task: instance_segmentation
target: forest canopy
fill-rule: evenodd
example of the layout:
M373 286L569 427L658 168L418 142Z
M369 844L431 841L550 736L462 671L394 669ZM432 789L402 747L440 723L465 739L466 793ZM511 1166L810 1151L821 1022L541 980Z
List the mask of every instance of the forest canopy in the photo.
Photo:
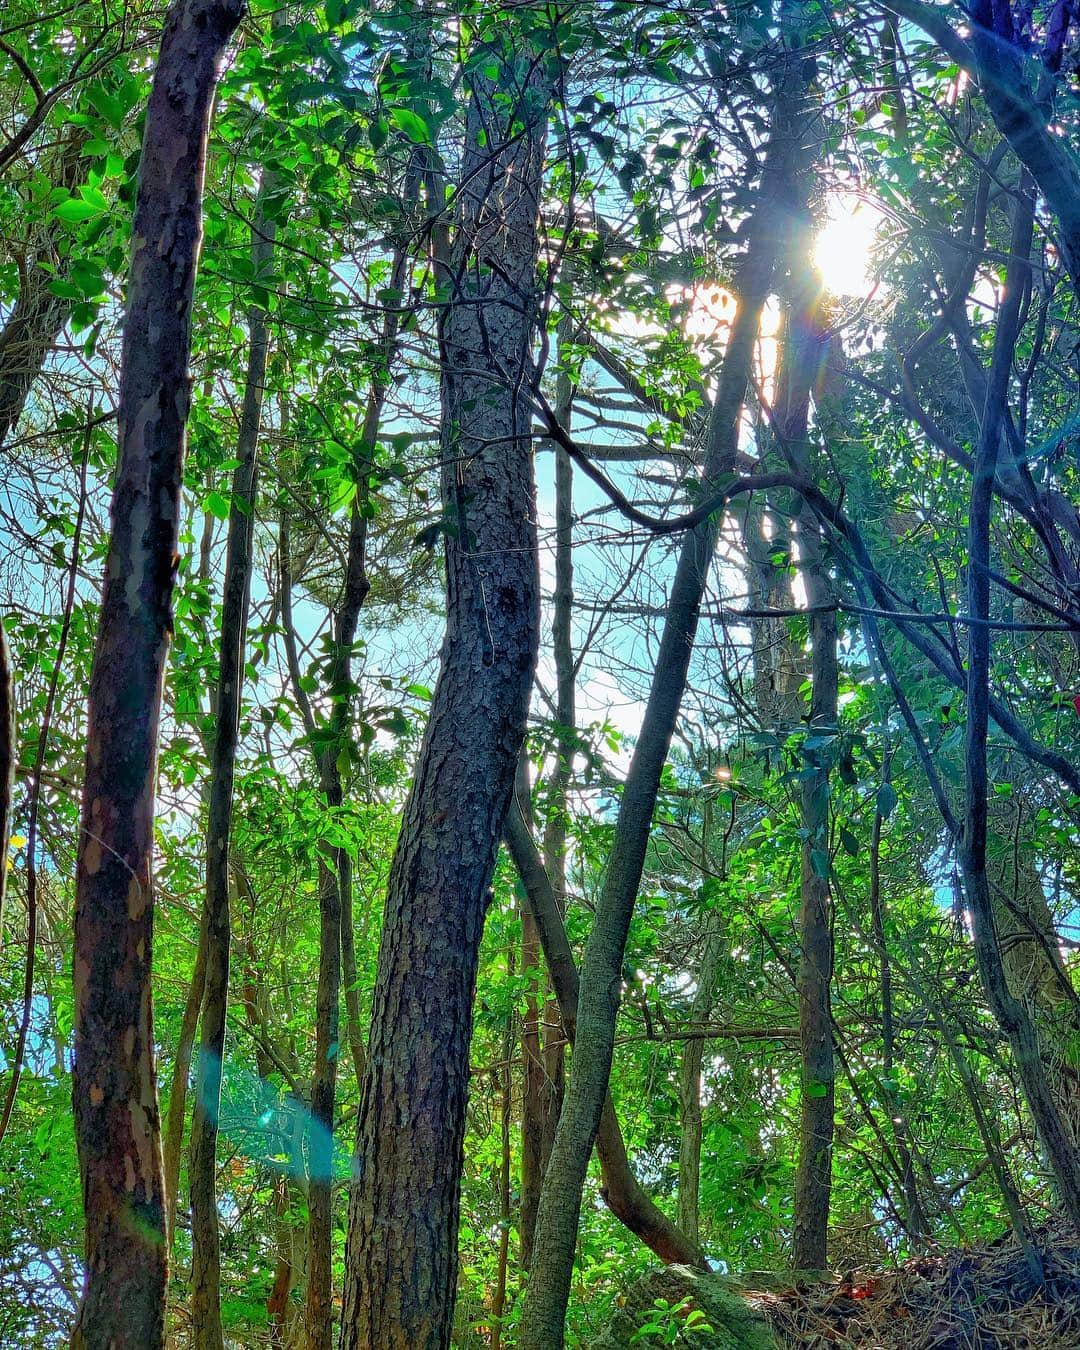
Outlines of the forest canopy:
M0 17L0 933L0 1347L558 1350L562 1346L814 1346L821 1325L767 1291L825 1288L856 1303L883 1273L1010 1244L1007 1278L1044 1332L950 1342L909 1310L894 1345L1080 1345L1080 5L1076 1L532 0L65 1L49 10L10 0Z

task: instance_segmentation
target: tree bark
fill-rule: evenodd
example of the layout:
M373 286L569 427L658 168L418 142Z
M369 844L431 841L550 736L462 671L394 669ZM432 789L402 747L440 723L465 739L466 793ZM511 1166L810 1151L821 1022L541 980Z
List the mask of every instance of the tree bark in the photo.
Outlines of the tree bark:
M181 1023L171 1081L163 1146L163 1165L167 1236L169 1251L173 1249L179 1197L179 1179L186 1109L187 1089L205 982L207 938L205 920L200 925L196 956Z
M14 777L18 751L15 712L14 677L9 648L2 621L0 621L0 942L3 938L7 876L7 859L14 804Z
M148 107L137 195L128 303L124 325L118 421L119 464L112 506L112 530L88 701L87 755L77 864L74 963L75 1028L74 1109L86 1223L84 1291L71 1342L79 1350L104 1350L109 1345L153 1348L162 1344L167 1272L164 1189L151 1008L153 814L163 673L169 637L189 390L191 300L201 237L201 200L213 93L225 47L242 14L237 0L180 0L169 10Z
M447 623L438 679L389 881L351 1187L341 1350L422 1350L450 1345L457 1271L457 1235L472 1006L480 943L496 851L524 732L538 642L539 609L528 387L534 326L539 207L549 97L540 62L515 51L510 37L492 41L467 68L469 88L457 235L451 256L439 260L439 282L448 298L440 319L444 533L447 582Z
M700 1172L703 1129L701 1094L701 1073L705 1047L704 1035L688 1039L683 1049L679 1072L680 1127L678 1172L678 1224L690 1242L700 1246L699 1219ZM720 965L726 946L718 915L710 914L705 920L702 950L696 974L696 983L690 1016L690 1025L694 1030L707 1024L712 1011ZM711 802L706 800L702 823L702 862L707 867L708 841L712 826Z
M552 630L556 685L556 760L546 788L548 804L543 843L545 869L553 887L560 914L565 914L568 813L567 796L576 744L576 666L572 642L573 572L573 464L565 450L555 445L555 577ZM520 1225L523 1268L529 1268L542 1180L549 1160L564 1087L565 1036L557 1000L550 1000L546 988L529 984L522 1040L524 1065ZM533 916L527 907L522 912L523 973L539 970L540 942ZM556 376L555 411L561 425L569 430L572 414L574 386L567 369L561 366ZM518 804L529 803L528 768L524 757L519 763ZM559 355L573 336L573 321L565 315L558 327Z
M561 1024L569 1044L573 1044L576 1032L580 984L578 971L564 926L559 901L529 828L527 784L523 795L520 784L504 826L504 839L522 882L558 1004ZM633 1174L610 1093L604 1101L595 1145L601 1167L602 1197L614 1216L667 1264L686 1264L709 1269L699 1246L691 1240L656 1206Z
M991 631L986 621L990 616L990 529L993 501L993 481L1033 234L1034 206L1031 185L1025 174L1016 199L1004 300L999 313L986 398L976 453L969 509L967 609L972 621L968 633L967 720L965 751L966 805L958 852L964 892L971 913L976 955L986 999L1000 1026L1008 1035L1028 1104L1055 1179L1063 1207L1071 1224L1080 1232L1080 1159L1066 1119L1056 1104L1031 1012L1008 988L987 869L988 774L987 745L990 711Z
M838 751L838 662L835 596L824 556L820 521L805 501L797 517L798 566L806 598L811 656L811 693L807 712L808 730L802 749L799 802L802 834L797 985L799 1008L802 1087L800 1110L800 1145L794 1192L793 1266L797 1269L822 1269L826 1267L835 1107L835 1072L831 999L833 948L830 884L830 773ZM812 482L813 470L809 433L810 400L824 360L825 330L821 320L821 289L811 262L812 224L805 199L793 213L789 258L792 292L773 423L784 455L803 478Z
M519 1350L561 1350L584 1177L607 1096L626 940L645 856L658 787L682 697L702 601L720 524L716 514L706 518L688 535L680 551L649 699L624 789L605 883L583 961L574 1063L540 1203L531 1275L525 1300ZM704 496L713 494L717 480L733 471L738 445L738 428L760 322L778 252L777 227L790 186L789 158L800 140L786 75L781 86L756 209L749 228L750 244L737 281L738 302L711 417L702 479Z
M193 1252L191 1313L193 1350L223 1350L219 1225L216 1188L216 1149L225 1045L231 935L229 904L230 854L235 762L238 749L245 666L246 638L253 556L259 442L269 342L266 312L254 303L248 310L249 347L230 503L223 592L215 723L208 802L205 906L206 952L200 1046L191 1126L190 1165ZM252 230L251 257L255 282L263 278L271 265L276 227L262 208L275 189L275 175L265 171L256 201Z
M71 300L55 295L52 288L54 281L65 279L70 259L56 249L61 227L55 226L48 231L40 249L22 262L20 291L10 315L0 332L0 447L18 422L34 382L38 377L70 314ZM76 186L85 171L82 154L88 135L84 128L72 127L62 145L54 181L56 186L70 190Z

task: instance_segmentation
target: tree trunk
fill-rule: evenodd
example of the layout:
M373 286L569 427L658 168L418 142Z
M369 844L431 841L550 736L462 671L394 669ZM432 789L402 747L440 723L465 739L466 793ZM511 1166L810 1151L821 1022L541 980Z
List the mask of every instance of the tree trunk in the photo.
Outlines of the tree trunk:
M24 260L18 297L0 333L0 447L4 444L19 420L33 384L38 377L70 314L72 301L56 295L52 288L55 281L65 279L70 259L56 249L56 237L63 227L55 226L47 232L42 248ZM83 127L73 127L68 130L60 151L54 186L73 190L82 177L85 168L82 153L89 133Z
M77 864L74 963L75 1032L74 1109L86 1222L84 1291L71 1342L79 1350L103 1350L108 1345L158 1346L162 1343L167 1272L164 1189L151 1008L153 812L163 674L169 634L188 405L191 300L201 235L201 201L211 106L221 58L242 11L234 0L180 0L169 10L148 106L133 231L134 243L122 351L118 425L119 462L112 506L112 529L88 703L87 755Z
M576 666L572 644L573 568L573 467L568 453L555 445L555 581L552 631L556 681L556 762L548 784L548 809L544 837L544 866L555 893L560 914L565 914L566 886L567 794L576 744ZM563 1093L565 1037L556 1000L548 1000L546 988L536 984L528 987L523 1037L524 1080L522 1114L522 1171L520 1222L523 1269L529 1268L542 1180L548 1164ZM524 973L539 970L540 942L533 916L526 907L522 912ZM563 427L570 428L574 388L568 371L561 367L556 376L555 413ZM560 322L558 332L560 360L574 333L571 319L566 315ZM527 804L529 796L527 762L520 760L517 802Z
M797 985L799 1007L802 1083L799 1155L795 1180L793 1263L796 1269L822 1269L826 1267L835 1106L835 1073L831 1003L833 952L830 888L830 771L838 750L838 679L837 625L833 588L825 562L820 524L812 508L803 503L797 519L798 566L806 598L811 654L811 692L799 793L802 836ZM808 437L810 400L823 361L825 333L820 320L821 291L810 259L812 227L808 208L801 203L794 216L790 257L794 292L778 384L775 427L783 452L800 475L812 481L813 468Z
M216 1184L216 1151L227 1016L231 934L229 906L230 851L235 761L238 748L253 551L259 441L269 341L266 313L253 304L248 310L249 348L237 446L237 465L233 472L224 578L214 739L208 799L205 908L206 954L200 1047L191 1127L190 1168L193 1249L191 1317L193 1350L222 1350L220 1246ZM254 279L263 279L271 263L276 226L262 208L275 187L274 175L266 170L259 190L253 218L251 253Z
M3 625L0 620L0 943L3 939L7 875L7 861L14 802L14 776L17 757L17 731L15 717L14 679L9 649Z
M526 1293L519 1350L561 1350L584 1177L607 1096L626 940L646 851L657 791L685 685L701 604L719 530L718 514L698 525L684 541L671 590L656 667L641 731L626 780L604 886L583 962L573 1068L541 1197L530 1282ZM714 493L717 481L734 470L741 410L752 365L754 348L778 250L777 227L790 177L788 161L802 129L794 124L790 94L781 90L756 211L750 225L750 245L737 281L738 301L710 423L702 480L704 497Z
M1080 1004L1062 958L1059 939L1038 868L1028 802L1020 780L1013 778L1013 793L1005 798L995 793L988 802L987 872L1005 977L1010 992L1031 1010L1044 1050L1052 1094L1075 1140L1080 1140L1080 1061L1076 1049L1080 1035Z
M164 1167L164 1190L168 1246L171 1253L174 1244L179 1196L179 1179L186 1108L187 1089L205 982L207 938L205 916L200 926L196 956L180 1028L170 1089L163 1149Z
M679 1073L680 1129L678 1179L678 1222L689 1241L700 1246L699 1219L700 1166L703 1129L701 1095L701 1073L706 1040L701 1036L688 1039L683 1049ZM695 1029L708 1022L713 1006L720 965L726 946L719 918L712 913L706 918L703 947L696 975L696 985L690 1014L690 1028ZM711 802L706 801L702 824L702 851L704 868L708 867L708 841L712 826Z
M564 926L557 897L529 829L527 819L528 797L519 791L504 824L504 838L522 882L543 949L567 1041L573 1044L576 1032L580 986L578 971ZM603 1199L615 1217L667 1264L684 1264L709 1269L702 1253L653 1202L632 1172L612 1100L607 1093L596 1137L596 1149L601 1165Z
M441 316L443 503L446 541L447 623L438 679L390 876L356 1140L356 1160L350 1200L342 1333L342 1350L434 1350L450 1343L457 1274L457 1232L473 999L480 943L497 846L521 748L538 644L539 610L528 387L534 326L538 215L549 95L538 63L515 52L508 40L491 42L480 64L471 63L458 232L451 258L440 258L439 280L449 299Z
M1016 200L1004 301L999 311L986 398L976 452L969 510L968 616L967 725L965 751L966 807L958 852L964 892L971 913L977 962L988 1004L1010 1041L1027 1101L1056 1182L1063 1207L1073 1227L1080 1231L1080 1158L1068 1124L1055 1101L1030 1010L1008 988L987 869L988 774L987 745L990 709L991 631L987 622L990 616L990 530L993 502L993 483L1032 241L1034 210L1031 185L1024 174Z

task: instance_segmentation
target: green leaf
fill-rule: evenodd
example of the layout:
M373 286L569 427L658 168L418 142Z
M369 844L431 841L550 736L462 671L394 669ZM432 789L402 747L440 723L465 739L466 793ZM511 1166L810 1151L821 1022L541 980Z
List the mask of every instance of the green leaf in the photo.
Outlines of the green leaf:
M228 520L230 513L230 502L228 497L217 491L211 491L207 496L204 503L206 509L219 520Z
M890 783L883 783L877 791L877 808L883 820L887 820L897 805L898 797L896 791Z
M408 139L417 144L433 144L434 139L432 131L427 122L415 112L409 108L399 107L391 110L390 118L393 123Z
M72 197L54 207L52 214L65 224L78 224L93 218L101 213L102 208L80 198Z

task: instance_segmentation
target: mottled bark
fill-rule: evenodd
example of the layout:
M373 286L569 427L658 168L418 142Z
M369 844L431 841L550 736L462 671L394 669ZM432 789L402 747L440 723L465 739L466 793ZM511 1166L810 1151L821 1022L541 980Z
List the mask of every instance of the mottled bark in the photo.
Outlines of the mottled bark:
M206 956L200 1044L191 1128L190 1173L193 1248L191 1316L193 1350L223 1350L219 1225L216 1186L216 1149L225 1045L231 938L229 903L231 835L235 761L239 743L247 627L253 556L259 442L269 340L266 312L254 304L248 310L249 345L230 501L219 649L219 673L215 701L215 727L208 798L204 916ZM262 208L275 189L275 175L267 170L260 186L252 228L251 259L255 280L263 279L272 261L275 225Z
M74 1108L86 1224L84 1292L71 1342L78 1350L122 1346L154 1347L162 1344L167 1264L162 1159L155 1070L150 981L153 926L152 858L158 734L164 666L169 637L189 388L191 300L201 237L201 200L212 98L222 55L242 11L232 0L178 0L168 14L148 106L133 231L133 251L122 347L118 424L119 461L111 515L111 535L88 703L87 755L77 864L74 963L75 1027Z
M623 793L605 881L583 961L574 1065L541 1198L530 1280L526 1293L519 1350L559 1350L564 1341L564 1324L584 1178L607 1095L626 941L647 847L657 791L685 685L703 596L719 530L718 512L691 531L682 545L671 591L651 691ZM711 417L702 475L703 497L711 495L719 478L733 472L738 446L739 419L752 366L753 351L778 252L778 229L790 183L789 157L801 140L789 91L781 87L756 210L749 226L750 244L737 279L738 302Z
M479 950L495 855L523 736L538 642L539 611L528 383L534 322L539 208L549 93L535 60L512 50L507 42L489 46L468 70L469 97L456 235L451 256L440 260L439 279L447 299L441 315L443 505L446 536L447 622L439 675L391 870L356 1141L355 1171L351 1187L342 1334L342 1350L419 1350L449 1346L457 1275L457 1236L472 1007ZM512 121L521 131L507 138Z

